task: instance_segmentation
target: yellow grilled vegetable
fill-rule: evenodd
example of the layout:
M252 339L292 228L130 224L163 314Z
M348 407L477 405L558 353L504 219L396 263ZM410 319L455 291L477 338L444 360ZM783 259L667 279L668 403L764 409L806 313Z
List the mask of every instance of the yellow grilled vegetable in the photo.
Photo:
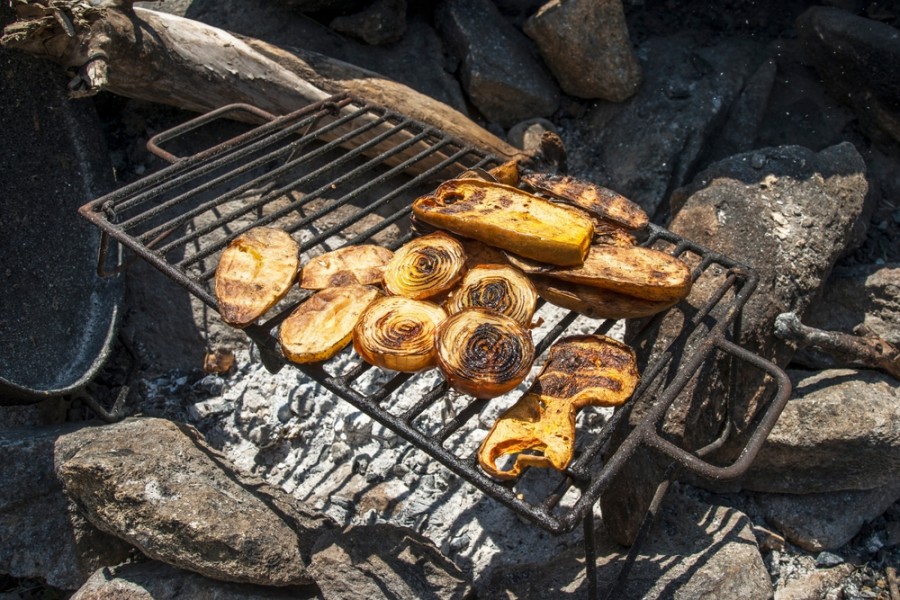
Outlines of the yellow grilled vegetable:
M441 295L447 292L459 282L465 270L465 253L462 245L459 241L443 232L436 232L412 240L397 250L384 269L384 288L389 294L405 296L414 299L426 299Z
M657 250L640 246L621 246L597 244L591 246L587 259L581 266L566 268L525 260L509 255L510 262L527 274L544 275L565 281L609 290L625 295L652 301L675 302L687 296L692 284L691 271L685 263L677 258Z
M518 186L520 178L518 161L511 160L488 170L488 173L499 183L512 186Z
M618 193L598 185L568 176L540 174L526 174L521 177L523 183L536 191L544 193L583 209L593 216L613 222L629 229L637 230L646 227L649 222L648 215L637 204Z
M500 416L482 443L478 455L479 464L489 474L501 479L517 478L525 467L549 467L564 470L573 456L575 440L575 422L577 411L587 405L604 406L618 406L625 402L633 393L640 379L634 351L627 345L602 335L570 336L557 341L551 348L546 363L530 388L513 406ZM500 457L519 453L510 469L501 469L496 462Z
M568 282L550 277L533 275L531 279L539 295L552 304L594 318L617 319L641 318L656 314L672 306L676 302L648 300L618 293L607 289Z
M373 300L382 295L376 287L355 284L346 286L328 288L318 291L298 306L280 326L279 339L283 354L290 360L297 363L307 363L327 360L335 355L350 342L354 328L363 312Z
M444 309L431 302L416 300L402 296L389 296L379 298L372 302L361 316L353 332L354 349L368 363L387 369L413 373L436 365L435 334L438 325L447 317Z
M297 243L283 230L267 227L256 227L240 235L231 242L222 253L215 273L214 288L220 314L225 322L236 327L244 327L256 321L286 295L296 278L299 263Z
M476 265L466 273L460 285L452 294L445 305L449 314L455 314L467 308L477 307L484 308L512 318L525 327L530 327L536 306L537 294L534 285L522 272L512 266L499 264Z
M482 308L469 308L447 318L439 327L437 334L437 361L439 367L451 386L458 391L479 398L493 398L509 391L522 382L527 375L534 360L534 346L529 331L513 319Z
M579 265L585 260L593 234L593 223L585 213L576 209L556 204L513 187L494 182L472 179L449 180L439 186L433 195L421 197L415 200L412 207L416 220L463 236L472 238L527 258L564 266Z
M365 285L381 285L385 267L393 256L393 251L380 246L368 244L362 244L343 247L326 253L312 259L303 266L300 275L300 287L315 290L356 284Z

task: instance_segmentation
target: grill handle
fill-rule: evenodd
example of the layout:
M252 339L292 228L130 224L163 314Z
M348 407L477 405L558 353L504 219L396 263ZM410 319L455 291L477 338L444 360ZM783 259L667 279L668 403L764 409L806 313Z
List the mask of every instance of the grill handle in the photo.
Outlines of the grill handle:
M185 134L220 118L228 116L232 113L247 113L265 121L271 121L277 118L275 115L249 104L234 103L223 106L156 134L149 139L146 144L147 150L156 156L172 164L180 161L184 157L179 157L161 148L160 144L177 138ZM244 136L236 136L205 150L194 154L192 158L203 158L217 153L222 150L239 144ZM246 120L246 118L237 120Z
M789 398L792 390L792 384L784 371L771 362L724 338L715 341L719 349L752 364L772 376L777 384L776 394L738 458L730 465L724 467L713 465L699 458L697 454L688 452L660 436L655 428L649 428L645 431L642 441L651 447L674 459L686 469L703 477L716 480L733 479L742 475L750 466L777 421Z

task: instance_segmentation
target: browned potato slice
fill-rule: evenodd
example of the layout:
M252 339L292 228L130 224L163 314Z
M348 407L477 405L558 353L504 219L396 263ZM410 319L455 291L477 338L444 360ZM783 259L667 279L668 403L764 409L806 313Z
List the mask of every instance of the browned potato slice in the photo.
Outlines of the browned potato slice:
M300 276L300 287L313 290L357 284L364 285L379 285L382 281L385 266L394 254L391 250L377 245L364 244L343 247L313 258L302 268Z
M642 208L632 201L618 193L598 185L568 176L541 174L528 174L522 176L523 183L535 190L555 197L565 202L573 204L602 219L606 219L630 229L641 229L647 226L649 222L648 216Z
M672 306L676 302L648 300L618 293L607 289L568 282L544 276L530 276L539 295L552 304L594 318L615 319L641 318L656 314Z
M510 262L528 274L543 275L575 283L602 288L646 300L666 302L674 302L687 296L692 286L691 272L688 266L681 260L658 250L639 246L619 246L598 244L592 246L583 266L567 268L543 264L508 255Z
M296 278L298 266L298 245L287 233L279 229L267 227L256 227L236 237L222 253L216 272L214 286L220 314L225 322L237 327L244 327L254 322L286 295Z
M513 187L494 182L472 179L449 180L437 188L434 195L421 197L414 201L412 208L417 220L462 236L472 238L527 258L565 266L579 265L583 262L590 246L594 228L592 221L583 211L553 203Z
M335 355L350 342L353 330L363 312L381 293L376 287L355 284L346 286L327 288L319 291L300 304L281 325L279 338L283 353L290 360L297 363L307 363L327 360Z

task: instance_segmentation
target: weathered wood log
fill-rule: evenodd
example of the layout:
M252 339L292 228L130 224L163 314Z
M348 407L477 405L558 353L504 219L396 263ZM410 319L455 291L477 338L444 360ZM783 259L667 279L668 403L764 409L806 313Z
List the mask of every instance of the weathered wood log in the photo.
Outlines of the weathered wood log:
M257 39L245 38L193 20L132 6L132 0L106 0L95 5L84 0L18 0L15 4L18 20L5 28L0 45L50 59L75 72L69 88L73 95L88 95L104 90L123 96L170 105L203 113L230 103L248 103L276 115L284 114L343 91L383 106L437 128L466 143L504 159L523 157L519 150L501 140L458 111L411 88L355 66L308 51L281 48Z

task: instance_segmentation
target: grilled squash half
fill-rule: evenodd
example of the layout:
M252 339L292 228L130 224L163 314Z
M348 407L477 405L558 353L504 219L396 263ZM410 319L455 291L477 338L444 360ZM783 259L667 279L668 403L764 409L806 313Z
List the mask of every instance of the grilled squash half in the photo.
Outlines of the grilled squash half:
M280 326L279 339L283 354L290 360L297 363L307 363L328 360L338 353L351 341L353 330L363 312L373 300L382 295L379 289L371 286L357 285L350 285L320 290L301 303Z
M575 440L575 421L578 410L588 405L605 406L619 406L630 398L640 379L633 350L621 342L602 335L582 335L560 339L551 347L547 361L528 391L497 420L480 447L478 457L481 467L492 476L502 479L515 479L527 466L565 469L573 456ZM501 469L496 462L501 456L517 454L514 464L508 469Z
M580 265L586 257L593 234L593 221L584 213L576 209L556 204L513 187L494 182L475 179L458 179L448 181L439 186L433 195L421 197L414 201L412 208L416 220L466 237L470 237L521 256L549 263L566 266Z
M640 206L624 196L604 187L568 176L540 174L529 174L521 176L522 182L531 188L583 209L593 216L613 222L628 229L637 230L642 229L649 224L648 215Z
M299 264L297 243L285 232L279 229L267 227L255 227L240 235L231 242L222 253L216 271L214 285L219 311L225 323L241 328L253 323L285 296L296 278Z
M675 301L658 301L642 299L601 288L568 282L550 277L532 275L531 280L539 295L552 304L592 318L605 319L627 319L648 317L667 309L673 305Z

